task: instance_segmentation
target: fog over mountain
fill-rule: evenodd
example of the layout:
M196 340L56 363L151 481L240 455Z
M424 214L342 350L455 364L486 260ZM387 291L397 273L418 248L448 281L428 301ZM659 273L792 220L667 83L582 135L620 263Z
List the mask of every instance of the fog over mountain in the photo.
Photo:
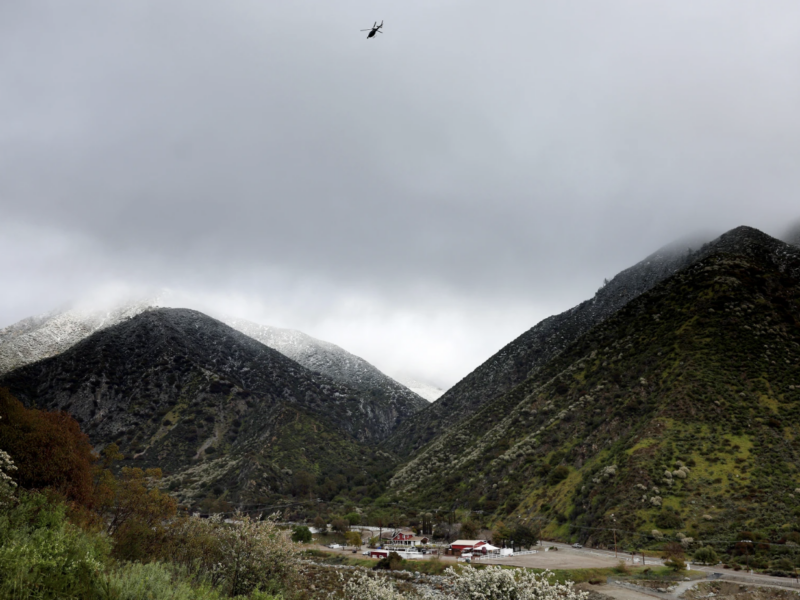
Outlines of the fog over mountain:
M119 291L138 295L167 286L198 301L191 306L302 332L347 349L389 375L402 373L445 390L525 330L593 295L605 279L673 240L698 230L714 237L743 223L780 238L797 219L800 184L800 78L800 4L789 0L646 3L623 0L566 3L514 0L498 4L371 0L219 3L202 0L145 0L134 2L3 2L0 16L0 111L0 278L0 328L78 299L94 300ZM383 18L384 34L368 41L359 30Z

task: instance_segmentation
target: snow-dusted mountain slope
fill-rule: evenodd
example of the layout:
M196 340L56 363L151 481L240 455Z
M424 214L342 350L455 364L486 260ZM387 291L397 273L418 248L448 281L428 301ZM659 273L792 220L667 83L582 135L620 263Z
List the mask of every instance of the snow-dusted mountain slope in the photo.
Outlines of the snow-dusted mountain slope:
M213 488L220 487L232 503L268 504L295 492L293 472L318 470L330 474L343 465L359 476L364 488L377 483L375 475L391 467L392 458L374 447L415 410L411 403L372 397L304 367L279 352L202 313L186 309L152 308L113 326L102 328L59 355L18 368L0 377L0 384L26 405L70 412L98 450L115 441L126 458L125 466L160 467L177 485L181 501L191 503L220 496ZM314 496L329 499L345 486L313 487Z
M373 397L379 397L390 401L403 400L421 409L429 403L419 394L391 378L363 359L348 352L337 345L314 338L299 331L262 325L242 319L223 317L221 320L231 327L287 356L310 370L323 374L336 381L344 383Z
M142 301L106 309L86 309L76 308L63 311L54 311L45 315L27 318L17 323L0 330L0 375L21 366L60 354L95 332L120 323L141 313L153 305L150 301Z
M244 334L276 350L307 368L364 393L370 398L383 400L393 404L410 405L418 410L428 405L428 401L383 373L366 361L333 344L313 338L301 332L261 325L243 319L223 318L223 322ZM136 302L104 310L73 309L25 319L0 331L0 374L39 360L60 354L95 332L116 325L153 307L156 302L151 300Z

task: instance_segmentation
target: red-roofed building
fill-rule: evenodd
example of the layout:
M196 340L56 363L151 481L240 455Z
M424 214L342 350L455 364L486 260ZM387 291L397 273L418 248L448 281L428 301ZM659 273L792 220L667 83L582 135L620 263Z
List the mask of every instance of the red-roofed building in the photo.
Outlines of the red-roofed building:
M459 552L472 551L478 549L483 545L489 544L486 540L457 540L450 545L450 549L455 552Z
M395 531L393 532L387 532L382 535L382 542L386 544L398 546L407 546L411 547L428 544L430 538L417 536L410 531Z

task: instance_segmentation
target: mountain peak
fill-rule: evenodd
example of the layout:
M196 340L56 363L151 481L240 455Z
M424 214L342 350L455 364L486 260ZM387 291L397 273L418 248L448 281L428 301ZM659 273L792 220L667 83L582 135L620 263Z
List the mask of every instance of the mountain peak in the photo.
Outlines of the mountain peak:
M436 402L401 425L387 442L388 447L407 457L450 427L473 414L488 402L504 394L529 377L540 367L558 355L571 343L639 296L675 273L709 256L721 253L763 257L781 271L800 277L800 248L784 243L752 227L740 226L695 249L672 243L663 247L636 264L620 272L597 291L594 297L558 315L548 317L508 344L449 390Z

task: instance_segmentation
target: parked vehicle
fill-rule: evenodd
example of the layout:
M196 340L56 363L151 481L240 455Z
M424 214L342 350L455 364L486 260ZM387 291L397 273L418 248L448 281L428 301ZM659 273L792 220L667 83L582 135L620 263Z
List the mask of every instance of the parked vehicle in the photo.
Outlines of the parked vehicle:
M582 544L578 543L575 543L571 546L574 548L583 548Z
M330 544L327 546L332 549L341 549L342 547L341 545L334 543Z

